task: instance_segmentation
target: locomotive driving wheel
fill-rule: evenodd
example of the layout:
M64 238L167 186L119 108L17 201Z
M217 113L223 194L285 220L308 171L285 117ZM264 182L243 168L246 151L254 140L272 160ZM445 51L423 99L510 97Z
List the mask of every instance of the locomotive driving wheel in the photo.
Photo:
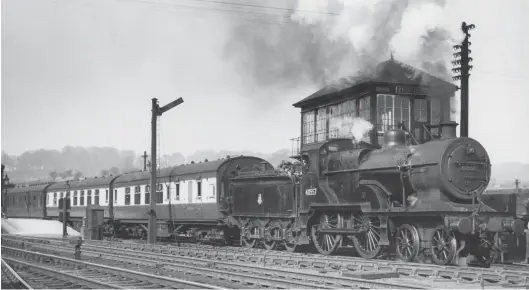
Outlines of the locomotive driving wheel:
M381 225L379 217L367 217L360 213L356 213L351 216L354 223L358 225L363 227L366 231L362 234L358 234L352 237L353 244L357 251L360 256L366 259L372 259L377 257L381 252L383 248L380 244Z
M323 229L337 229L339 225L340 214L334 213L322 213L320 216L319 223L312 226L311 232L312 238L314 245L319 252L324 255L330 255L336 250L340 243L342 237L340 234L328 233L321 233L320 230Z
M408 224L402 224L397 230L395 235L396 251L399 257L403 260L407 262L413 261L418 254L420 250L420 243L419 234L416 227Z
M457 248L457 241L452 231L444 226L439 226L432 231L431 237L430 248L432 260L438 265L445 265L451 262L454 258L456 254Z

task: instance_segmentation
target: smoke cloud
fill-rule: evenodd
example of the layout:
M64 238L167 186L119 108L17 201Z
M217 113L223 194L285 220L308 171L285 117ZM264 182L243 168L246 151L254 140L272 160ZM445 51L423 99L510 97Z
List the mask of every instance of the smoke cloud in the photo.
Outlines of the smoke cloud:
M281 25L239 25L235 27L225 48L224 56L231 61L244 79L243 85L253 90L274 88L289 89L309 85L319 88L343 77L371 74L379 62L389 59L392 52L398 60L422 69L444 79L450 79L447 67L452 57L451 46L462 39L459 23L449 24L444 21L444 9L445 1L435 0L418 1L400 0L298 0L291 10L282 15L291 19L289 23ZM316 11L321 13L307 12Z

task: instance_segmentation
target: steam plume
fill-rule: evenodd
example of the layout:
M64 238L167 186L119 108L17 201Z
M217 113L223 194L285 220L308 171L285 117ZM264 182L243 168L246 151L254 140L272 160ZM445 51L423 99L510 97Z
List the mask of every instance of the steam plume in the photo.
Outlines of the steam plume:
M331 119L330 126L331 133L338 135L335 137L353 137L353 142L358 142L362 141L365 142L370 142L368 134L370 130L372 130L374 126L368 121L362 118L343 117L345 118Z

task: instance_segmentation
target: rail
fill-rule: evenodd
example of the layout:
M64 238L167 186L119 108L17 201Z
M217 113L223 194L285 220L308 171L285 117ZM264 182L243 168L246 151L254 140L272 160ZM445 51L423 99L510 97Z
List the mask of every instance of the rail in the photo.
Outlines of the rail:
M147 253L164 257L171 257L175 259L200 258L258 264L274 267L275 266L322 270L342 271L344 273L354 273L374 271L392 271L410 277L419 277L442 278L463 281L467 283L479 283L482 279L493 285L509 284L514 285L529 285L529 266L521 267L516 267L505 265L497 266L487 269L470 267L442 266L431 264L411 263L389 260L366 260L362 258L346 256L322 256L317 254L291 253L276 251L267 251L263 249L251 249L239 247L224 247L188 245L184 244L178 247L170 245L156 245L133 243L122 243L99 241L86 241L85 248L89 245L99 250L107 248L124 249L131 253ZM22 237L12 237L24 241L32 240L39 243L56 244L65 243L60 239L49 239Z
M33 289L10 265L5 262L4 258L2 258L1 261L2 280L7 280L6 282L2 281L2 288L9 288L26 289L33 290ZM6 287L7 285L5 284L9 284L9 286L17 286L15 287Z
M243 281L252 285L258 285L275 288L309 288L328 289L348 287L369 289L373 288L410 289L425 289L429 287L400 283L349 277L332 274L309 273L287 269L276 269L259 265L250 265L237 262L215 261L194 257L177 257L160 253L151 253L97 246L85 246L84 253L92 257L98 256L115 261L124 260L131 264L153 262L157 263L159 269L174 271L184 271L193 275L205 275L222 279L228 279L232 281ZM57 245L47 244L41 248L57 252L65 248ZM35 245L25 242L25 246L35 247Z
M51 285L44 285L53 288L59 288L57 284L57 280L62 280L63 284L72 284L95 289L127 289L132 286L142 288L150 288L154 286L159 286L156 288L168 288L177 289L181 288L218 289L223 289L218 287L206 284L168 277L164 277L143 272L108 266L57 256L8 247L2 246L2 255L7 261L16 265L20 265L25 268L36 274L54 278L50 281ZM56 267L55 269L38 265L22 260L28 260L32 262L43 263L47 266ZM65 269L70 269L73 271L65 271Z

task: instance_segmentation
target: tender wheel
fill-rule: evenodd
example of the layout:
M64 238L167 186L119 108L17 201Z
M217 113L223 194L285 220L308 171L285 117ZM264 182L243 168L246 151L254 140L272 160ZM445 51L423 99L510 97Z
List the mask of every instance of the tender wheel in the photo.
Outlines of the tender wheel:
M255 248L257 244L257 239L250 238L246 237L242 237L243 245L246 247L251 248ZM256 226L250 225L250 229L249 227L248 232L249 233L252 235L258 235L259 233L259 228Z
M270 225L269 229L270 235L273 238L280 238L281 236L281 227L277 224L275 223ZM268 240L265 236L265 240L263 242L265 249L269 250L273 250L277 249L279 240Z
M419 234L416 227L408 224L404 224L397 229L395 240L396 246L396 251L399 257L403 260L407 262L413 261L419 253L420 249L420 245Z
M320 216L320 220L319 224L314 225L311 230L312 238L314 245L318 251L320 253L324 255L330 255L336 250L340 243L342 237L340 234L324 233L320 233L320 229L334 229L338 228L339 222L338 224L339 215L335 213L322 213Z
M286 251L289 252L293 253L295 252L299 252L301 246L294 243L290 243L287 242L283 243L283 247L284 246Z
M375 217L367 217L362 214L356 214L352 216L355 227L361 226L367 231L362 234L358 234L352 237L353 244L356 250L361 257L368 259L372 259L377 257L381 252L383 248L380 244L380 235L381 231L380 222L379 218Z
M452 231L448 229L443 226L439 226L432 232L431 239L431 245L430 247L432 259L436 265L445 265L451 262L454 258L456 254L457 248L457 242L455 237Z

